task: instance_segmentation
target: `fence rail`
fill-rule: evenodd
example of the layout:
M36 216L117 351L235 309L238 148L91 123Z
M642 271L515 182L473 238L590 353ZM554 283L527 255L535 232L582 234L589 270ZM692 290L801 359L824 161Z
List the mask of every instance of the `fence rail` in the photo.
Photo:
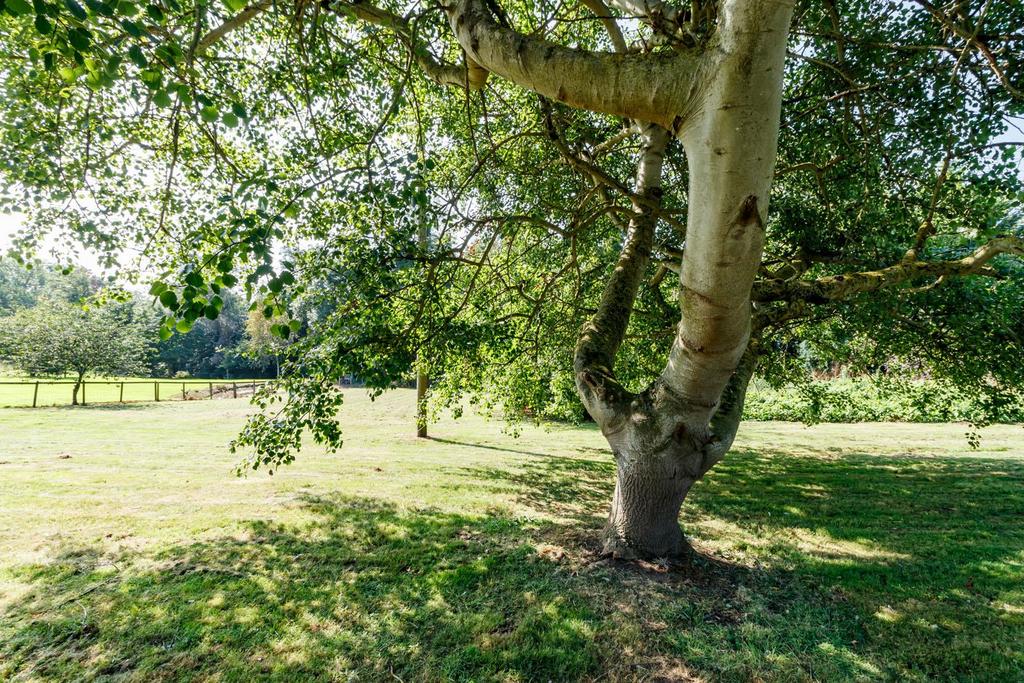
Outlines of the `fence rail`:
M272 380L241 379L237 380L85 380L79 386L77 398L79 404L130 403L175 400L208 400L249 395ZM75 398L74 394L75 380L30 380L26 381L0 381L0 407L34 407L72 404ZM152 387L151 397L149 390L141 387ZM126 385L130 389L126 399Z

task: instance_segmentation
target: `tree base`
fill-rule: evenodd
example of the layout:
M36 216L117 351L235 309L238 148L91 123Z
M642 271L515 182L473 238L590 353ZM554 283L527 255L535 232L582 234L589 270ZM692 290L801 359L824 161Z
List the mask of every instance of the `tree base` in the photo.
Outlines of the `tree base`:
M667 532L644 534L647 540L643 542L636 542L624 537L611 528L605 528L602 540L602 554L616 559L627 560L647 560L664 559L680 561L690 558L693 553L692 548L676 524L676 532Z

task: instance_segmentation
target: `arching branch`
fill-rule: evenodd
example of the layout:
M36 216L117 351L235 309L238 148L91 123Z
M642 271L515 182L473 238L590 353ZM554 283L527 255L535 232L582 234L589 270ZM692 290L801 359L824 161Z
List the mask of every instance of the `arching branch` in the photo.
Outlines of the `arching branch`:
M484 86L489 74L478 62L468 57L464 65L453 65L431 55L424 45L417 43L413 26L403 17L360 0L329 4L330 9L350 17L391 30L411 52L418 65L429 78L442 85L452 85L476 91Z
M694 52L675 52L640 54L620 54L572 49L521 34L496 22L482 0L454 0L446 8L453 31L468 56L488 70L520 86L573 107L656 123L674 131L696 106L701 82L698 76L701 63L700 55Z
M205 34L196 45L196 51L200 53L219 41L227 34L245 25L254 18L274 5L272 0L262 0L249 5L217 27Z
M758 301L805 301L809 303L824 303L845 300L859 294L893 287L911 281L926 277L932 278L965 276L981 273L990 260L1001 254L1013 254L1024 258L1024 239L1013 236L996 237L979 247L971 254L960 259L937 261L911 261L872 271L855 272L825 277L814 280L772 280L759 282L755 285L753 298Z

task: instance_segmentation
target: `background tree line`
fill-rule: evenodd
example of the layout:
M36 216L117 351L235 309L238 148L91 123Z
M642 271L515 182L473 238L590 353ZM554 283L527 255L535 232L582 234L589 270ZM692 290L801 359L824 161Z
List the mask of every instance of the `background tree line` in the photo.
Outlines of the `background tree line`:
M281 342L269 333L270 324L259 311L249 311L241 297L227 289L222 295L223 303L218 319L201 318L189 333L161 339L157 333L162 315L150 296L131 292L104 295L104 279L83 268L59 268L45 263L27 267L8 259L0 259L0 360L10 365L15 372L37 376L98 374L167 377L188 375L201 378L274 377L277 371Z

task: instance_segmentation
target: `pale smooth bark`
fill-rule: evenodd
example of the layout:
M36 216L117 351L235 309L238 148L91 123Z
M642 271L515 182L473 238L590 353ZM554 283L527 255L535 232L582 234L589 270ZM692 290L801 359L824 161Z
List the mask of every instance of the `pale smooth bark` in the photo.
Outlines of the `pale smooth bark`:
M456 0L446 7L451 26L459 43L470 58L484 68L514 83L569 106L651 122L673 130L697 100L701 59L693 52L668 52L644 54L629 54L597 52L569 48L524 35L496 23L482 0Z
M688 549L677 520L679 509L692 485L726 454L738 429L746 388L757 360L750 343L751 289L761 258L771 182L774 170L781 103L782 72L792 4L733 0L721 4L719 33L705 56L707 81L700 86L700 107L693 115L674 118L674 130L683 142L690 168L689 211L685 248L680 271L680 324L666 367L659 379L638 395L625 390L614 377L614 355L624 335L633 299L651 254L645 228L652 234L658 208L645 203L630 226L620 259L606 287L598 312L583 330L575 361L578 388L585 404L611 445L617 464L616 488L604 536L604 551L619 557L680 556ZM648 135L637 176L637 195L660 197L660 156Z
M715 74L705 91L701 113L680 130L690 169L688 224L680 277L681 322L662 380L692 411L686 420L689 429L699 430L708 423L731 376L747 346L750 331L751 289L761 260L771 184L774 171L781 106L782 77L792 6L789 2L732 0L721 3Z

